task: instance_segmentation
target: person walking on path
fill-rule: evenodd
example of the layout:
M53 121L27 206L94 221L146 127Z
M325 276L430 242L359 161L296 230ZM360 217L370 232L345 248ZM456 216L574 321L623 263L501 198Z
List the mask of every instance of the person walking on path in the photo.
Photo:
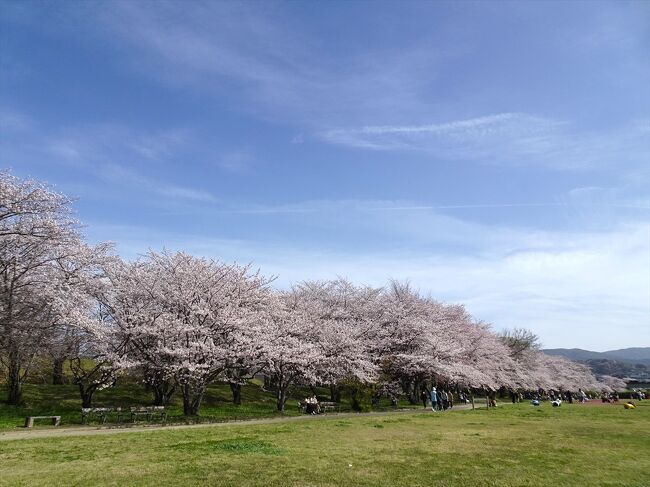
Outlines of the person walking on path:
M423 406L426 410L428 396L426 390L423 389L421 393L421 398L423 405Z
M431 405L432 411L436 411L438 407L438 395L436 389L436 387L432 387L431 394Z

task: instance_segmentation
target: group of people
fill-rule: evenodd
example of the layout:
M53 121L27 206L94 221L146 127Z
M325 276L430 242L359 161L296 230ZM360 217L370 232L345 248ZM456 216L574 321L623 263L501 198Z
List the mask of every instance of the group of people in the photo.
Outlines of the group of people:
M553 390L545 391L541 389L539 391L530 393L531 392L526 393L526 398L532 401L537 401L537 403L547 399L556 406L560 405L564 402L573 403L574 398L577 398L581 402L585 402L587 400L587 396L580 388L577 394L575 394L569 391L555 391ZM512 393L513 402L520 402L523 395L520 393ZM513 398L517 396L517 401Z
M430 399L431 407L432 411L443 411L449 409L453 407L453 393L443 390L438 391L435 386L433 387L430 394ZM426 408L426 391L422 392L424 405Z
M471 401L469 397L468 397L466 393L461 391L459 394L459 399L460 403L465 404L469 404Z
M569 391L560 391L556 393L556 392L552 390L548 392L551 402L556 401L561 401L559 402L565 401L571 404L573 403L574 395Z
M613 392L615 393L603 393L601 397L602 402L605 403L609 403L618 402L619 400L619 396L617 392Z
M313 396L305 398L302 402L302 406L304 406L304 409L307 414L315 415L320 413L321 411L320 405L316 396L317 395L313 395Z

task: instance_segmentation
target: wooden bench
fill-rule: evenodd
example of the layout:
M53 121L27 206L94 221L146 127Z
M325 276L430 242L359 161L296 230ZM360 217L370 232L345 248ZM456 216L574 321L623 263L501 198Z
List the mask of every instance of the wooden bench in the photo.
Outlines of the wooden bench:
M340 410L340 406L338 403L334 402L320 402L319 405L320 403L321 412L334 411L338 412Z
M144 407L131 407L130 411L131 413L131 421L134 423L139 416L146 416L147 421L151 421L154 416L158 416L164 423L166 420L167 412L165 406L148 406Z
M95 408L82 408L81 412L82 420L82 424L86 424L86 423L90 417L94 416L99 419L102 424L106 423L107 417L110 413L116 413L118 422L121 422L122 411L122 407L97 407Z
M319 402L318 404L319 412L322 413L329 411L340 411L340 404L333 402ZM309 404L301 400L298 405L299 408L302 413L307 413L307 411Z
M55 426L59 426L60 424L61 416L27 416L25 422L25 428L32 428L34 424L34 420L39 419L48 419L52 420L52 424Z

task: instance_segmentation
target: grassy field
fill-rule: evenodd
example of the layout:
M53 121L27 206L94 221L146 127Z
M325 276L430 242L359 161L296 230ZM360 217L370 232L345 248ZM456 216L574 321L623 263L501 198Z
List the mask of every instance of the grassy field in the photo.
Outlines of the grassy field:
M648 486L650 480L650 405L650 400L635 410L624 410L621 405L587 406L576 404L553 409L546 403L539 409L525 404L505 405L494 410L458 411L435 413L422 411L349 417L326 416L307 420L265 424L207 426L202 428L120 433L68 438L49 438L0 441L0 485L14 486L55 485L122 485L137 486L160 485L323 486L445 486L474 485L520 486L531 485Z

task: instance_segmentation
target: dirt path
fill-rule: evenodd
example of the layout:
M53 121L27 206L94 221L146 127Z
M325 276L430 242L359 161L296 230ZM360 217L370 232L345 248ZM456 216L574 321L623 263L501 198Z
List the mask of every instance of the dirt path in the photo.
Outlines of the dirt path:
M158 425L140 426L102 427L73 426L58 428L47 428L30 430L22 429L18 430L0 431L0 441L37 439L38 438L53 438L131 433L215 427L224 427L228 426L269 424L306 421L317 421L348 418L354 418L392 415L399 414L412 414L425 412L425 409L408 409L395 411L362 413L338 413L315 416L308 415L257 419L186 425L170 425L166 426ZM440 414L447 414L454 411L471 409L471 405L457 405L451 410Z

